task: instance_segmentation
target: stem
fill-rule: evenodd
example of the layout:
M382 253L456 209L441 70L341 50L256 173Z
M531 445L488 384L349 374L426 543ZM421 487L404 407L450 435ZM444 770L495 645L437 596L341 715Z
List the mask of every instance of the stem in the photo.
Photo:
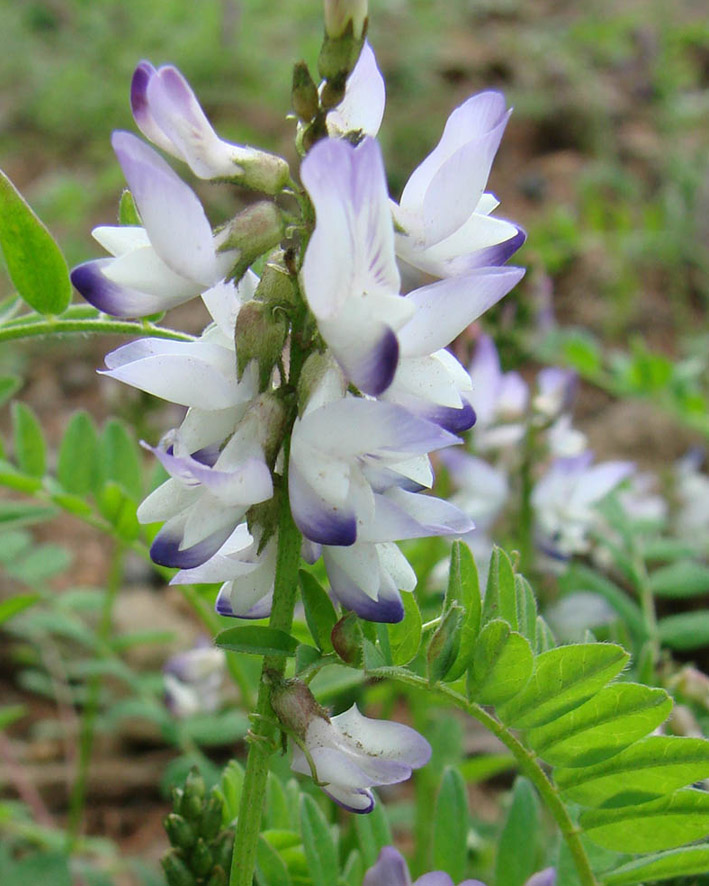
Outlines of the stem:
M101 674L95 674L89 682L87 697L80 726L78 769L72 790L69 805L69 816L67 832L67 852L71 853L76 847L80 834L83 817L89 768L94 739L94 729L98 713L102 678ZM105 646L110 638L114 602L122 582L124 545L118 541L114 548L109 570L105 596L98 631L99 646Z
M661 644L653 593L650 585L648 573L644 559L638 547L636 539L632 538L632 568L636 589L639 597L645 631L650 646L651 658L651 672L648 676L651 681L660 655Z
M182 341L195 341L194 337L185 333L158 326L148 322L136 321L123 321L92 319L75 319L49 318L38 322L23 323L0 329L0 342L54 334L83 333L130 335L141 337L154 337Z
M264 803L268 772L269 745L274 733L274 726L269 720L271 687L270 676L283 677L287 660L282 656L266 656L263 663L257 703L255 723L247 759L240 806L235 835L230 881L230 886L251 886L252 882ZM269 626L290 633L295 603L301 538L291 514L286 485L282 491L280 510L278 548L273 605ZM288 442L286 442L284 464L288 462Z
M522 772L532 781L555 820L571 854L582 886L598 886L590 862L580 837L582 831L573 821L559 794L558 790L536 760L535 755L520 742L506 727L479 705L469 701L464 696L444 685L436 684L433 688L425 678L394 668L383 667L369 671L368 676L392 679L413 687L436 692L477 720L498 738L513 754Z

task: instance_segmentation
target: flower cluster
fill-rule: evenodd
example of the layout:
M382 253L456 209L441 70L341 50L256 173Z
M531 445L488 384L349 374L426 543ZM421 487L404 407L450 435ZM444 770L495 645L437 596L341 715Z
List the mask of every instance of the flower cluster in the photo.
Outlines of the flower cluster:
M154 149L129 132L115 132L112 142L135 204L134 224L97 228L93 235L113 256L76 267L71 278L84 297L102 311L123 317L144 317L199 296L213 320L196 340L139 339L107 355L104 374L188 409L182 423L150 448L170 477L139 506L141 523L163 523L150 550L155 562L179 569L174 583L221 582L216 607L221 615L260 619L271 611L278 541L277 500L286 493L309 563L322 556L334 600L370 621L395 622L404 617L400 591L412 591L417 578L395 542L428 535L462 535L474 525L462 510L427 493L434 480L429 454L460 442L456 433L473 426L472 377L446 348L456 336L517 284L524 271L504 264L525 239L519 227L492 214L498 203L484 187L510 113L501 94L489 91L468 99L450 115L439 144L412 174L397 204L389 196L377 132L383 115L385 87L370 44L363 45L340 101L327 104L321 137L311 137L308 121L320 105L307 90L294 105L301 117L299 143L307 145L297 188L282 158L219 139L186 81L175 67L139 64L132 79L131 102L137 127L157 148L186 163L199 178L245 185L271 198L297 197L303 212L295 224L274 198L255 203L214 232L195 193ZM424 270L435 281L405 293L401 280L403 268ZM268 256L260 279L250 268L255 257Z

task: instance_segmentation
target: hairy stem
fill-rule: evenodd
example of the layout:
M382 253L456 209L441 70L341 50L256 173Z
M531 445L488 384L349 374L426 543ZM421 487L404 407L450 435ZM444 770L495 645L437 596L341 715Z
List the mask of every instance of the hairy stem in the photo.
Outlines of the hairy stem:
M185 333L155 325L146 321L127 321L96 319L64 319L60 318L47 318L40 321L20 323L6 327L0 328L0 342L57 334L75 333L112 334L162 338L181 341L194 341L194 337Z
M491 732L511 751L523 773L532 781L556 822L571 854L582 886L598 886L590 862L580 837L581 831L571 818L559 794L558 790L537 761L535 755L518 740L506 727L479 705L470 701L461 694L442 684L436 684L433 690L477 720ZM368 671L368 676L391 679L413 687L431 691L432 687L425 678L396 668L383 667Z
M96 719L98 715L102 678L101 674L95 674L89 681L86 701L80 724L77 772L70 796L67 835L67 852L73 851L80 836L83 818L89 769L94 740ZM124 545L120 542L116 542L110 564L105 596L98 631L99 646L104 647L109 641L112 624L113 606L122 581L123 569Z

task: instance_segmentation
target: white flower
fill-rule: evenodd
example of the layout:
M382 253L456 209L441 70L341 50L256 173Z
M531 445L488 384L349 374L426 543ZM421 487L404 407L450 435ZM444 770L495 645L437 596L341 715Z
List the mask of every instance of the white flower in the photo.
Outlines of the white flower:
M350 133L359 133L375 137L379 130L385 109L386 97L385 83L377 64L371 45L365 41L356 65L347 80L345 95L342 101L327 114L326 122L328 133L331 137L343 137Z
M431 757L431 748L427 741L414 730L402 724L366 718L354 704L348 711L328 719L317 715L313 716L308 725L304 741L316 770L317 779L325 792L337 803L352 812L369 813L375 805L371 787L394 784L408 779L414 770L426 764ZM309 763L301 748L295 747L293 755L292 770L307 775L312 775Z
M172 657L166 663L163 675L167 705L176 716L182 718L201 713L212 713L219 707L221 686L226 666L225 653L220 649L205 645L201 645Z

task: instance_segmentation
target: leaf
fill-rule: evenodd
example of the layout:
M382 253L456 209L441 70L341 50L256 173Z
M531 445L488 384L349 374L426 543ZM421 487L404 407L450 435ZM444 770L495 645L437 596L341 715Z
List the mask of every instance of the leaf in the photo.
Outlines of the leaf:
M286 632L265 626L248 625L226 629L217 635L214 642L219 647L231 651L262 655L287 656L294 656L299 642Z
M40 598L40 594L23 594L13 596L0 602L0 625L12 618L16 615L35 604Z
M517 574L514 576L516 596L516 605L518 617L519 632L532 644L536 642L537 622L537 605L535 596L530 584L522 575Z
M0 707L0 730L4 730L13 723L25 716L27 710L24 705L17 704L19 705L9 705Z
M511 754L481 754L466 759L460 764L459 769L467 783L484 782L498 774L517 768L517 762Z
M196 714L182 721L182 727L186 736L197 744L205 747L233 745L247 734L250 725L248 718L243 712L236 710L228 710L218 713Z
M472 554L468 546L457 540L452 547L447 591L444 604L444 611L457 602L462 607L464 614L461 628L459 652L456 660L446 678L452 682L464 674L471 664L480 627L482 605L477 568Z
M540 654L554 648L556 644L552 630L542 616L538 615L536 621L536 632L535 653Z
M49 232L4 173L0 170L0 243L11 279L17 291L28 304L41 314L61 314L71 302L72 291L67 264L59 248Z
M291 886L292 882L285 863L279 853L260 835L257 846L256 869L256 875L259 886Z
M299 570L299 577L307 624L311 634L318 647L325 653L333 652L331 633L337 620L337 616L333 605L328 595L312 574L304 570Z
M514 631L518 629L517 607L514 574L511 560L504 550L495 546L491 557L484 601L482 611L482 622L483 626L493 619L501 619L508 622Z
M659 637L663 645L677 651L694 650L709 644L709 610L699 610L671 615L661 619L658 624Z
M369 868L374 865L382 848L392 844L392 836L385 810L382 804L375 804L373 809L368 815L358 815L354 817L355 828L365 867Z
M709 846L700 845L681 848L634 860L604 875L602 879L605 886L632 886L632 884L651 882L664 879L692 876L706 874L709 869Z
M701 595L709 592L709 567L693 560L681 560L656 570L649 577L649 587L656 596L675 598L683 598Z
M313 886L331 886L339 870L337 851L329 826L316 802L309 795L303 794L300 801L300 822L304 848L310 874L313 881Z
M467 859L467 839L469 815L465 782L459 772L453 767L445 768L436 800L435 815L433 826L433 855L434 869L447 872L457 884L465 875Z
M427 651L427 660L429 680L432 684L444 679L456 661L460 646L460 639L464 614L461 608L457 604L445 613L441 622L431 637Z
M81 411L73 415L68 425L61 442L58 456L57 477L61 485L67 492L81 496L89 493L96 486L98 443L98 436L92 420L87 412Z
M416 599L412 593L402 593L402 600L404 611L403 621L393 624L388 624L386 628L388 635L392 661L393 665L404 665L411 661L417 654L420 648L422 632L422 619Z
M528 682L533 670L533 654L528 641L520 634L512 630L507 622L497 619L488 623L481 632L474 653L473 665L469 686L469 694L477 703L494 705L503 703L518 694Z
M22 387L22 380L18 376L8 375L0 376L0 406L2 406Z
M55 516L57 512L56 508L51 506L15 501L0 502L0 528L7 526L17 527L45 521Z
M287 830L291 825L290 815L287 797L281 781L272 771L268 775L266 808L267 824L269 829L276 829ZM301 842L298 836L297 843Z
M132 193L129 189L123 189L119 203L118 221L120 225L140 226L142 223L139 216Z
M609 759L585 768L555 769L554 778L558 786L569 800L588 806L618 806L632 804L639 805L709 777L709 741L704 739L672 736L651 736L637 742Z
M346 886L362 886L362 882L365 872L365 866L363 863L361 855L357 850L352 850L347 859L342 876L342 880ZM367 816L358 816L356 820L357 821Z
M587 810L580 816L580 823L591 840L606 848L623 853L644 853L670 849L704 838L709 834L709 793L692 789L682 789L667 797L637 806Z
M34 547L26 554L7 567L8 574L30 586L37 586L53 576L65 570L71 565L72 559L71 553L61 546L54 544L47 544Z
M557 766L586 766L610 757L651 732L669 716L672 708L672 701L664 690L633 683L614 683L602 689L588 701L555 720L528 732L527 740L543 760Z
M131 432L124 423L116 419L109 419L106 423L101 438L100 456L102 464L105 481L113 481L123 488L125 492L137 501L141 499L143 494L141 465L139 449Z
M664 562L682 559L691 558L695 553L691 545L678 539L659 537L657 538L645 539L640 541L640 548L642 556L646 561L653 562L657 561Z
M614 644L595 643L591 644L578 644L555 648L543 653L536 658L533 673L525 688L516 696L499 709L498 713L503 722L522 729L543 725L579 706L620 672L628 661L629 655L625 650Z
M115 529L119 537L127 541L135 540L140 535L140 526L137 519L137 508L136 501L127 494L124 487L112 481L104 486L97 498L98 509L102 515Z
M46 446L41 426L34 412L25 403L15 402L12 409L13 435L15 458L20 469L25 473L33 477L42 477L46 471Z
M495 872L495 886L522 886L537 868L537 860L540 822L539 802L535 790L526 778L519 776L515 781L511 803L498 845Z
M219 789L224 802L223 823L227 827L238 815L240 802L244 778L244 771L241 765L235 760L231 760L224 769L220 780Z

